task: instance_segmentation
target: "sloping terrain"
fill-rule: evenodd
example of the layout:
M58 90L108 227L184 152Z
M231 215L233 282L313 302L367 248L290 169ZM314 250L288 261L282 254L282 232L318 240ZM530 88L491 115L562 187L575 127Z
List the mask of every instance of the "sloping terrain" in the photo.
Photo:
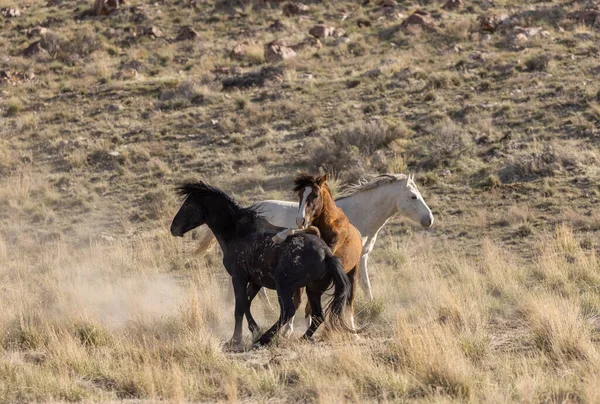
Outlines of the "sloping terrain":
M4 0L0 3L0 292L0 398L6 401L152 399L200 401L228 400L273 401L403 400L434 401L596 402L599 382L599 232L600 6L597 1L387 1L271 2L182 0L107 2L118 7L96 14L92 1L51 0L47 2ZM204 179L248 203L263 199L292 199L291 180L299 170L331 172L335 188L374 173L416 173L417 182L437 221L432 229L424 232L398 217L385 228L372 258L375 303L361 302L362 320L373 324L358 342L333 335L314 345L285 340L267 350L236 353L224 351L221 345L232 331L232 309L218 250L200 258L192 255L194 240L175 240L168 235L168 226L179 205L172 188L184 179ZM257 302L262 326L277 316Z

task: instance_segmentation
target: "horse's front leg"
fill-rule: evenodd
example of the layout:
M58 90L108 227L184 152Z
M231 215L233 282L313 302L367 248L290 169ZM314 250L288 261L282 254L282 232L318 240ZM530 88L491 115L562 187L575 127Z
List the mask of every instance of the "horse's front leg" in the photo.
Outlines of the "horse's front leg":
M249 283L247 289L247 304L245 310L245 315L248 323L248 327L251 333L254 334L259 332L260 328L254 319L251 313L251 304L254 298L261 289L260 285L253 283Z
M232 279L235 297L235 308L234 312L235 320L234 334L230 342L231 345L239 345L242 340L242 327L244 315L248 306L247 289L248 282L246 277L242 276L233 276Z

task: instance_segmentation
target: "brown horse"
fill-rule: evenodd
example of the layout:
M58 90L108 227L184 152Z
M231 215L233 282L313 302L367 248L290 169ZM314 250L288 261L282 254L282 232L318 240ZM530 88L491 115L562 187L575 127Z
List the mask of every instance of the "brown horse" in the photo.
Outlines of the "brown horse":
M302 173L294 181L294 191L299 195L300 204L296 222L299 228L303 229L314 226L319 230L322 238L336 257L340 259L343 268L352 285L348 301L348 309L350 313L350 325L354 329L354 314L353 303L356 290L357 276L362 250L362 240L360 232L353 226L340 208L336 206L334 199L326 182L328 174L318 177ZM306 305L306 317L310 315L310 304ZM295 298L298 305L298 293Z

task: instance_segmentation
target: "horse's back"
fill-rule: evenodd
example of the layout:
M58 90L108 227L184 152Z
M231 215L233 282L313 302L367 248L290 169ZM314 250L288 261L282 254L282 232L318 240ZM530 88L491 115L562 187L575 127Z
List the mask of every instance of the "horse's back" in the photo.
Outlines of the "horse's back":
M261 215L274 225L286 228L297 228L295 220L298 210L298 203L275 200L266 200L257 203L256 206Z

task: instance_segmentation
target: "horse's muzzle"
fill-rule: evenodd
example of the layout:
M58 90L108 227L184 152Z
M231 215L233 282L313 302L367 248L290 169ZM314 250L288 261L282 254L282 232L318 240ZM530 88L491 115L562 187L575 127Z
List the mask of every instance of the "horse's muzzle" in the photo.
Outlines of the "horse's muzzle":
M180 228L171 226L170 231L172 236L179 237L183 237L184 233L182 232Z
M303 217L297 217L296 220L297 227L300 229L304 229L306 226L306 219Z
M420 223L423 228L431 228L433 224L434 220L433 216L429 216L421 219Z

